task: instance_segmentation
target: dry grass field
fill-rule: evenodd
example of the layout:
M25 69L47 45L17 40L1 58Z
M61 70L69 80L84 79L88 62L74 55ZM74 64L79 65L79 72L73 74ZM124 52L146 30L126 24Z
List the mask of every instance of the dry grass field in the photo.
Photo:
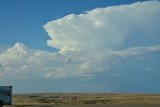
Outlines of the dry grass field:
M160 94L93 94L95 93L91 94L73 93L52 93L44 94L40 93L38 94L19 94L13 95L13 103L12 107L160 107ZM6 107L8 106L3 106Z

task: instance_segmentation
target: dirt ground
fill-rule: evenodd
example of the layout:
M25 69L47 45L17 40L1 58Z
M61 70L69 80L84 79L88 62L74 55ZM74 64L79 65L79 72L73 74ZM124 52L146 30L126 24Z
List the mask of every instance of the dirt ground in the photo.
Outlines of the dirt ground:
M160 94L109 94L101 93L97 94L93 93L88 94L84 93L43 93L39 93L35 94L17 94L13 95L13 98L12 107L160 107ZM3 106L6 107L10 107L8 106Z

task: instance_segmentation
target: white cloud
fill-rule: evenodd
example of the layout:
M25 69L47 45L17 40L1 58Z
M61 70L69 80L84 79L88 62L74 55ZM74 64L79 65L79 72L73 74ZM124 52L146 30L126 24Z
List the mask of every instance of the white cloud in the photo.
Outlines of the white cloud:
M0 53L0 77L3 78L9 77L20 78L24 79L33 77L56 78L62 78L80 76L92 78L97 73L107 71L108 68L112 67L113 64L117 62L119 58L127 58L127 57L143 55L152 52L156 52L160 51L159 37L160 31L158 30L160 27L160 1L147 1L145 2L140 2L132 4L118 6L114 6L105 8L98 8L79 15L72 14L62 18L47 23L44 27L48 33L51 39L47 41L48 45L54 48L59 49L59 52L52 53L44 51L30 49L21 43L17 43L12 47Z
M79 15L73 14L68 15L62 18L48 22L44 27L44 28L52 39L48 40L48 45L52 47L56 48L62 51L62 52L67 51L71 51L81 50L81 51L102 49L102 50L107 48L110 49L115 49L123 47L128 48L130 48L127 46L142 45L146 45L151 44L150 42L154 39L156 44L156 39L159 39L160 30L159 32L160 23L159 18L160 20L160 2L158 1L148 1L144 2L139 2L127 5L115 6L104 8L98 8ZM160 42L159 40L158 43Z
M0 78L7 78L24 79L34 77L41 78L57 78L76 77L80 77L78 76L93 78L95 73L106 71L109 68L116 62L117 62L119 58L127 57L144 54L151 52L160 51L160 46L150 47L144 47L132 49L132 48L120 51L104 51L97 53L93 53L85 52L87 53L74 52L70 52L66 54L56 53L51 53L43 51L37 50L33 50L28 48L21 43L16 43L14 46L8 49L2 53L0 55Z
M114 74L110 74L109 76L116 77L122 76L118 73L112 73Z
M155 69L153 68L148 68L145 70L150 71L155 71Z
M158 46L150 47L135 47L120 51L115 51L111 52L111 54L115 54L117 56L127 57L130 56L142 55L147 53L152 52L160 51L160 45L156 45Z

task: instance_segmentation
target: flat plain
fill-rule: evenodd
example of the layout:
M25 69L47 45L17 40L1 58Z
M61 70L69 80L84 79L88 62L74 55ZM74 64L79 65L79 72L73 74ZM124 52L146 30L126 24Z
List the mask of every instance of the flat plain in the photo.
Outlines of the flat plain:
M32 93L28 94L14 94L13 97L12 107L160 107L160 94L123 94L97 93ZM5 106L3 107L7 107L9 106Z

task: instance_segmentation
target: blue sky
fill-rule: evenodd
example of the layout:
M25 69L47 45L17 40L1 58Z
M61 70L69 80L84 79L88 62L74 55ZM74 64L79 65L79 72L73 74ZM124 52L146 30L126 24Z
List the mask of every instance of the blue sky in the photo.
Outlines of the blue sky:
M160 63L159 59L160 49L160 33L159 29L160 25L160 1L145 1L137 2L140 0L121 0L117 1L109 0L22 0L0 0L0 79L0 85L14 85L14 92L148 92L159 93L160 85L160 81L159 77L160 73Z
M79 14L87 10L90 10L99 7L106 7L106 6L123 4L132 3L137 1L139 0L122 0L118 1L108 0L99 0L101 1L95 0L77 0L79 1L73 0L45 0L39 0L41 1L35 0L27 0L23 1L19 0L12 1L8 0L1 0L0 3L0 12L1 16L0 25L1 32L0 33L0 43L4 45L12 45L16 42L22 42L26 44L28 46L32 48L44 49L47 50L51 51L54 49L50 49L46 44L46 40L48 39L47 35L42 27L42 25L46 24L49 21L63 17L66 15L73 13L75 14Z

